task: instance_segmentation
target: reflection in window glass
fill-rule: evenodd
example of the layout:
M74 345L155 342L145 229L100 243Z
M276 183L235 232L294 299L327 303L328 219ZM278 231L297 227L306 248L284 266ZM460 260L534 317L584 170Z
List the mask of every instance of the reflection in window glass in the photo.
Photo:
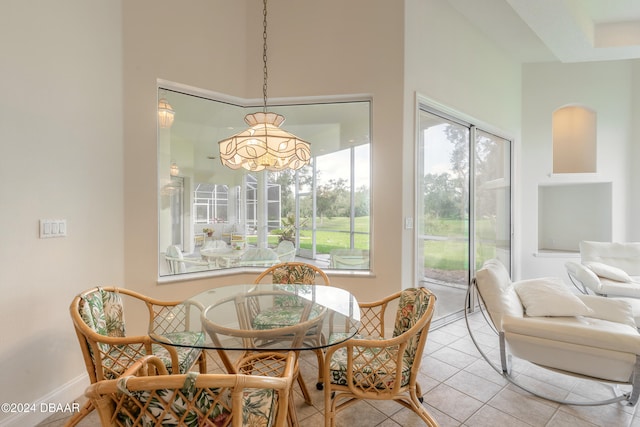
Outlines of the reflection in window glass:
M479 269L485 261L492 258L498 258L509 270L511 255L511 153L511 142L505 138L477 129L475 148L475 178L476 186L475 195L476 239L475 251L476 265Z
M195 223L223 222L227 220L228 186L222 185L198 183L195 187L194 194L194 199Z
M296 260L311 263L323 268L368 270L370 233L370 101L275 106L268 109L287 117L282 127L311 143L312 157L310 165L298 170L252 172L226 168L220 162L217 142L244 129L243 116L256 110L211 99L201 95L183 93L166 88L159 89L175 111L174 124L169 128L158 128L159 212L159 270L161 275L264 266L280 262L279 249L283 241L293 242ZM177 165L183 194L178 203L171 189L171 164Z

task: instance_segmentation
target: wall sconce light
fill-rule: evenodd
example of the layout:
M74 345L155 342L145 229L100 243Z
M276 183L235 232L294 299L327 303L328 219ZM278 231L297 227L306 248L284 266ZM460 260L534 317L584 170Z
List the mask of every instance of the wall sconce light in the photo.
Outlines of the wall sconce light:
M175 177L179 175L179 169L178 165L174 162L172 162L170 166L170 175Z
M158 121L160 128L171 128L174 120L175 112L164 96L159 100L158 107Z

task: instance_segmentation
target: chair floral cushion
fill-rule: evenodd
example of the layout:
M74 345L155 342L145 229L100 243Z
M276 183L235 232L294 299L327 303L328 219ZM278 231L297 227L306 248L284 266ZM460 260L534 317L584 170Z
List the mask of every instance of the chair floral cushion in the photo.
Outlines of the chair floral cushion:
M212 388L195 388L195 382L198 374L194 372L189 372L183 388L179 390L167 389L136 391L130 392L126 387L126 383L129 377L121 378L118 382L119 391L130 397L124 399L118 407L117 417L125 426L139 425L151 427L156 426L222 426L230 424L229 419L232 415L231 396L229 389ZM275 419L273 415L278 396L272 389L246 389L243 393L243 399L242 424L246 426L265 427L271 427Z
M368 348L356 347L354 350L354 383L358 384L359 388L375 388L384 390L389 388L395 381L397 373L394 355L388 348ZM330 379L331 383L339 385L347 385L347 348L341 348L333 354L330 364ZM403 359L402 368L400 369L401 381L401 386L405 386L409 384L411 369L411 365L406 363Z
M272 274L273 284L315 284L316 271L308 266L302 265L285 265L274 270Z
M398 347L392 347L368 348L355 346L353 352L353 380L360 388L370 388L387 389L395 380L398 370L401 376L401 386L409 384L411 370L417 349L419 335L412 337L404 352L402 359L402 367L398 368L395 363ZM402 292L397 311L393 336L397 337L411 328L424 313L428 305L429 296L410 288ZM330 361L330 383L347 386L348 348L344 347L337 350L333 355ZM331 342L344 340L344 336L333 334L329 337ZM353 339L363 339L361 335L356 335Z
M253 321L253 327L256 329L270 329L294 325L300 322L304 307L299 306L297 307L286 306L284 307L276 307L265 309L256 315Z
M120 376L130 365L132 361L147 354L142 344L132 344L124 346L108 346L111 348L107 352L103 354L103 361L105 378L110 379L114 379ZM189 368L193 365L200 354L200 350L196 347L204 342L205 337L203 332L180 332L176 333L166 334L165 337L169 338L172 342L184 344L184 346L178 346L174 347L177 353L179 362L178 373L186 373ZM152 353L156 356L161 359L170 373L175 373L172 364L171 357L166 348L159 344L152 344Z
M253 327L257 329L270 329L276 327L284 327L294 325L300 321L304 307L300 304L300 300L298 296L276 295L274 299L273 307L263 310L257 314L253 320ZM315 286L316 271L309 267L304 265L285 265L274 270L272 274L272 281L276 289L293 292L301 288L287 285L304 285ZM314 318L320 311L320 306L314 306L309 318Z
M389 385L395 381L396 369L394 348L373 348L355 347L354 352L354 382L358 383L360 387L369 388L387 389ZM330 362L330 379L331 383L341 385L347 385L347 367L348 349L344 347L336 351L333 355ZM410 378L411 364L403 362L401 371L401 385L404 386L408 384ZM330 336L330 342L342 341L346 338L344 333L335 333ZM356 340L365 338L360 335L356 335L352 339Z
M116 337L125 337L125 325L122 299L120 295L113 292L108 292L100 289L97 291L85 296L80 306L80 314L85 323L98 333L105 336Z
M428 306L430 295L422 292L414 288L410 288L403 291L401 294L394 327L393 337L397 337L407 331L416 324L416 323L424 314ZM412 337L405 350L403 357L405 363L411 364L415 357L418 342L420 338L420 332Z
M80 305L80 314L84 322L98 334L110 337L125 337L125 323L122 297L116 292L108 292L101 289L86 295ZM115 346L99 341L98 345L102 354L105 379L111 379L116 378L128 368L132 361L146 354L146 351L142 343ZM205 337L203 332L176 332L163 334L173 342L186 345L174 347L178 354L179 366L179 372L184 373L189 369L200 355L200 350L194 347L204 342ZM171 358L166 348L155 343L152 347L152 352L164 362L169 372L173 372Z
M286 286L295 284L300 285L307 285L314 286L316 275L316 271L311 267L304 265L292 265L286 264L281 267L274 270L272 274L272 283L279 286L276 288L287 291L292 291L296 289L292 286ZM297 297L276 296L274 305L282 307L287 306L300 306L299 301Z
M177 332L164 334L164 337L174 343L183 345L173 347L177 352L179 364L179 373L186 373L200 355L201 351L198 347L204 343L206 335L202 332L188 332ZM166 348L158 344L152 344L152 350L153 354L159 357L164 363L170 373L175 373L171 364L171 358Z

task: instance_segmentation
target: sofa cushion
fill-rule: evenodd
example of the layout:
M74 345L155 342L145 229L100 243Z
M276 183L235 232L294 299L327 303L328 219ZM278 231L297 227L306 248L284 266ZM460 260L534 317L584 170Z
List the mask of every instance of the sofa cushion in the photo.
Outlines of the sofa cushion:
M592 295L577 295L583 302L594 311L589 317L628 325L634 327L640 324L640 299L632 298L609 298Z
M600 282L600 292L605 295L609 296L628 297L640 298L640 277L636 276L630 276L632 281L630 282L621 282L602 277L599 278Z
M477 286L480 293L495 326L498 330L502 330L502 317L506 315L517 317L521 317L524 315L522 304L512 285L509 273L501 262L495 259L492 259L485 262L482 269L477 272L475 277Z
M631 325L583 316L575 317L536 317L512 318L507 316L504 320L504 329L507 334L516 334L548 340L559 347L577 345L633 354L640 354L640 336L637 329Z
M602 328L602 324L608 322L588 317L581 316L577 317L528 317L516 319L504 318L505 336L510 353L517 357L542 366L584 376L623 383L628 382L632 375L636 359L638 333L635 327L625 326L627 332L621 337L617 329ZM518 332L514 330L516 325L511 324L512 320L522 323L536 323L547 327L543 330L550 334L548 339L531 325L522 325ZM582 333L576 336L573 327L582 327Z
M631 282L632 280L630 276L623 270L619 268L613 266L598 262L592 261L588 261L583 264L594 272L597 276L607 278L611 280L622 282Z
M628 242L624 243L612 242L581 241L580 246L581 259L583 263L590 262L598 262L621 269L631 276L640 276L640 242Z
M549 277L550 278L544 278L524 280L514 283L513 285L523 305L524 305L527 316L587 316L593 312L589 307L582 302L576 295L571 292L561 279Z

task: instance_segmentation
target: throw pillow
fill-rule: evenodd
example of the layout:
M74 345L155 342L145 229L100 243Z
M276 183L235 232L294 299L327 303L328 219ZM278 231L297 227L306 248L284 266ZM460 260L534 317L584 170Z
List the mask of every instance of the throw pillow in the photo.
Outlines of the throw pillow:
M555 278L542 278L526 280L512 283L525 309L526 314L533 317L542 316L574 316L589 315L594 312L580 300L576 295L571 292L561 279Z
M598 276L621 282L632 282L631 277L622 269L598 262L586 262L585 265L590 269Z

